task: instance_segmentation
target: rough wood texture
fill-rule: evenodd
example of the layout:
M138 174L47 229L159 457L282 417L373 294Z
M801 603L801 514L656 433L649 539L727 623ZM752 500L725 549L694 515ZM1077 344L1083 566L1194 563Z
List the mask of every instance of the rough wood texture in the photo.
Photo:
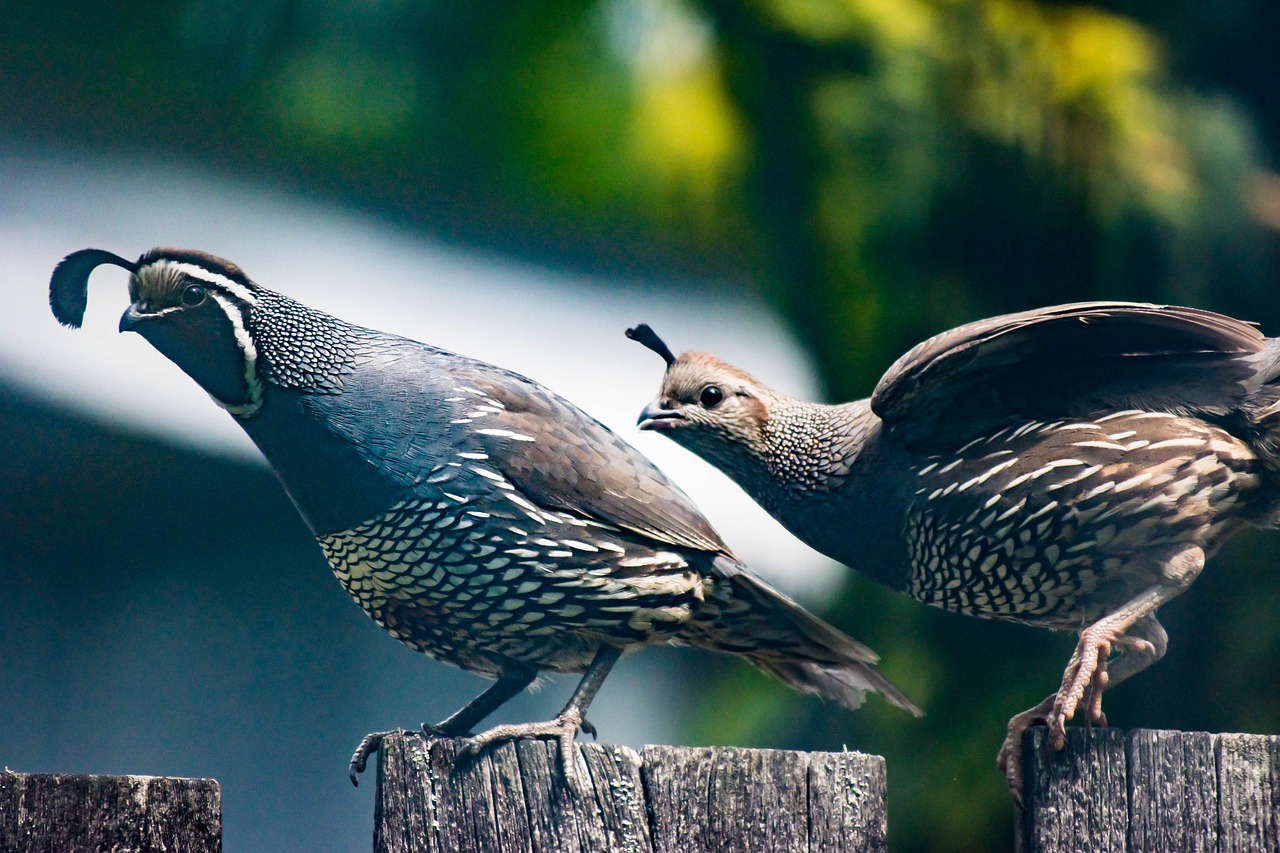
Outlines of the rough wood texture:
M1124 732L1112 729L1091 729L1069 728L1067 745L1061 752L1051 753L1048 748L1046 728L1038 727L1030 732L1024 744L1024 795L1030 845L1026 849L1036 851L1096 851L1100 853L1125 853L1128 821Z
M132 776L54 775L11 773L0 773L0 851L31 853L79 853L83 851L122 853L149 853L153 851L182 851L186 853L216 853L222 849L219 783L212 780Z
M418 853L428 851L581 851L626 851L630 853L700 853L704 851L819 851L833 853L886 850L885 764L882 758L854 753L805 753L725 748L703 749L651 746L639 752L620 746L582 744L578 756L590 789L586 798L573 795L560 782L557 751L550 742L525 740L500 746L461 766L455 766L457 741L426 741L413 735L394 735L384 741L379 761L374 848L377 853Z
M1045 728L1028 731L1024 747L1024 812L1020 825L1020 850L1071 853L1087 851L1186 851L1190 852L1280 851L1280 737L1271 736L1135 730L1127 734L1114 729L1068 729L1068 743L1061 753L1049 752Z

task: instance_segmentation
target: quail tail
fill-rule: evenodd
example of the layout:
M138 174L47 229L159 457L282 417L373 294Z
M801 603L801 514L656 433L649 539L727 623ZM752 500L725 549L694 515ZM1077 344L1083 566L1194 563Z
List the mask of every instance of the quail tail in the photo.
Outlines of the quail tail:
M814 694L854 710L862 705L867 691L879 692L892 704L918 717L924 713L905 693L874 668L879 657L872 650L804 610L800 605L724 557L715 564L718 571L694 632L685 636L687 644L741 655L758 668L799 691Z

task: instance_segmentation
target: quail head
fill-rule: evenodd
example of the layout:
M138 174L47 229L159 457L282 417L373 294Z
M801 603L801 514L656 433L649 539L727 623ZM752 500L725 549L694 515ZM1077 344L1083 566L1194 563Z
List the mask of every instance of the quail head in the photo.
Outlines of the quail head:
M710 354L689 351L678 357L644 324L627 333L662 356L667 365L659 394L640 416L640 429L658 431L719 467L794 534L821 552L927 604L974 616L1081 633L1058 690L1010 722L998 762L1017 797L1022 731L1036 722L1047 722L1055 748L1065 743L1064 725L1083 703L1085 723L1103 722L1102 691L1152 664L1165 654L1167 635L1156 619L1157 608L1189 587L1215 549L1242 526L1272 524L1280 506L1280 344L1240 320L1192 308L1103 302L1066 305L972 322L923 342L893 364L867 400L823 406L787 397Z
M92 248L67 256L52 273L50 300L56 319L74 328L84 319L89 275L102 263L128 269L131 304L120 320L120 330L138 332L200 385L250 436L278 475L343 586L367 614L401 643L497 682L440 724L423 727L429 736L462 736L543 672L584 673L581 683L555 721L496 727L470 741L470 751L502 739L529 735L558 738L568 780L580 788L572 744L595 693L622 652L653 642L671 642L739 655L793 687L856 708L868 689L917 714L918 708L874 669L875 653L813 616L754 576L739 562L687 497L645 458L572 404L519 374L401 337L353 325L261 287L232 263L195 250L155 249L132 261ZM350 763L352 782L381 741L381 732L366 737Z

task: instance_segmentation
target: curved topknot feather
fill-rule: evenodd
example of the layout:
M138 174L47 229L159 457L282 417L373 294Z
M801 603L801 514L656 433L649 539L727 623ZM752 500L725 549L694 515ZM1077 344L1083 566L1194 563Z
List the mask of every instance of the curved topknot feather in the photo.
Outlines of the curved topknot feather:
M648 324L641 323L634 327L627 329L625 333L627 337L640 343L662 357L669 368L676 362L676 358L670 349L652 329Z
M68 255L55 267L50 280L50 306L55 317L61 324L73 328L81 327L87 304L87 291L89 275L101 264L113 264L133 272L137 271L137 264L108 251L97 249L84 249Z

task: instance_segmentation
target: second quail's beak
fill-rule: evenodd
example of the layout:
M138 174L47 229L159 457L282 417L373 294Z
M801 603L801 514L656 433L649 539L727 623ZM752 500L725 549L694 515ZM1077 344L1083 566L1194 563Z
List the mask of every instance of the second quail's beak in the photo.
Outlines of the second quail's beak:
M656 431L675 428L681 425L685 420L683 413L676 409L668 408L670 401L658 399L648 405L642 412L637 422L639 429Z

